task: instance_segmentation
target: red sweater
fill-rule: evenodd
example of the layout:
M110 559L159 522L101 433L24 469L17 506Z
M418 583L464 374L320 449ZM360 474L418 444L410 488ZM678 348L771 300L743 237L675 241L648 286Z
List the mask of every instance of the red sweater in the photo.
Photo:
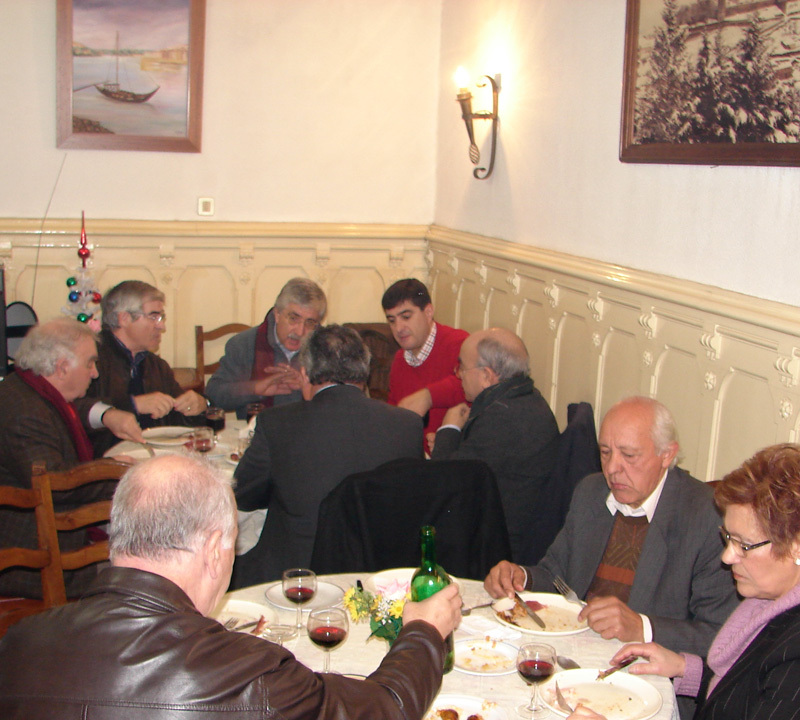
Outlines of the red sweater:
M394 358L390 373L388 400L389 404L396 405L403 398L423 388L427 388L430 392L433 404L429 413L425 434L436 431L440 426L447 409L465 401L462 384L454 372L456 366L461 345L469 334L465 331L436 323L437 333L433 348L427 359L419 367L412 367L405 361L403 349L398 350ZM427 451L427 439L425 445Z

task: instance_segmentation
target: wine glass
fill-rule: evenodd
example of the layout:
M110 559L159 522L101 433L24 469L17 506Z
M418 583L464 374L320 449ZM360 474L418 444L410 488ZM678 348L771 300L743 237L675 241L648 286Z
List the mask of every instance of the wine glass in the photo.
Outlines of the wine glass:
M348 615L343 609L334 607L315 610L310 613L307 626L309 637L313 643L325 650L324 673L330 673L330 651L339 645L346 639L349 627Z
M303 625L302 620L302 605L310 601L313 597L316 591L317 583L316 575L312 570L300 568L295 568L284 571L282 579L282 587L284 596L291 602L297 605L296 627L300 629Z
M530 703L526 705L522 705L517 708L517 713L524 718L531 718L538 720L549 715L549 711L543 703L539 695L539 685L553 674L556 663L556 651L552 646L542 643L528 643L520 647L517 656L516 667L519 674L527 684L533 685Z
M297 636L297 629L294 625L280 624L267 625L262 632L262 637L266 638L276 643L281 646L283 646L284 642Z
M215 444L215 436L213 431L210 427L203 426L195 428L195 429L191 436L192 448L195 452L203 453L207 453L211 451Z

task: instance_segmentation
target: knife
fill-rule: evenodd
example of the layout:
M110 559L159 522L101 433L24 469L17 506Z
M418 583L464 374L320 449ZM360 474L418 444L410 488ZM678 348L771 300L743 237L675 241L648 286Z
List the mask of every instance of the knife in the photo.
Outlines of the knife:
M607 669L603 671L599 671L596 680L598 681L606 678L612 674L626 667L634 662L639 657L634 655L626 659L620 663L616 665L612 666Z
M519 593L515 592L515 598L519 601L526 612L531 619L542 629L546 629L546 626L544 622L526 603L520 596Z

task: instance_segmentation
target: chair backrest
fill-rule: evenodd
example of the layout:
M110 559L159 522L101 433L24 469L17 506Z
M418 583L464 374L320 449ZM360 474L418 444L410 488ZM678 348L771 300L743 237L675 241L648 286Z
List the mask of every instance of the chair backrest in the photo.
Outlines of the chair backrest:
M220 364L219 359L211 363L206 363L205 352L205 343L211 341L217 340L227 335L237 334L252 327L242 323L229 323L211 330L205 331L202 325L195 325L196 357L196 376L199 381L199 387L198 392L203 394L205 390L205 377L214 373L218 369Z
M394 567L414 567L420 563L419 528L424 525L435 525L437 532L437 560L449 573L464 578L482 579L498 561L511 557L505 518L495 479L489 466L479 460L455 460L439 461L405 459L389 462L371 471L348 476L321 503L311 568L320 573L351 572L371 572Z
M44 473L38 476L34 470L34 478L47 478L45 487L54 492L70 491L96 483L120 479L130 466L124 463L109 459L101 459L79 465L67 471ZM54 525L57 531L70 531L109 522L111 510L111 499L88 502L73 509L53 513ZM60 565L63 570L73 570L109 559L109 547L107 538L68 551L60 549ZM48 507L53 508L52 499Z
M66 602L66 598L58 548L58 542L48 477L44 475L32 477L32 489L25 489L8 486L0 486L0 506L30 511L35 514L38 539L38 549L18 547L0 547L0 571L13 567L20 567L40 570L42 583L42 601L31 600L21 604L14 603L15 613L20 617ZM8 603L0 603L0 615L9 611Z
M371 352L370 371L368 386L370 397L385 401L388 396L390 370L395 354L400 347L395 340L388 323L384 322L374 323L344 323L345 327L351 328L357 331Z

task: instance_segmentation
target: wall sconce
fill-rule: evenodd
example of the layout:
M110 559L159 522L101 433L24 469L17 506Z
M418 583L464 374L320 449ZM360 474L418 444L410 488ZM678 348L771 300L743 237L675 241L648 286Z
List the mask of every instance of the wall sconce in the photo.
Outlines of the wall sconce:
M491 152L488 169L481 167L476 167L473 171L473 176L477 179L487 179L492 173L495 159L497 128L499 118L498 111L499 75L494 78L488 75L483 75L481 79L485 78L491 84L493 101L493 112L472 112L472 95L468 88L469 82L468 74L463 67L459 67L455 75L455 79L458 89L457 100L461 107L462 117L465 123L470 142L469 155L471 162L476 166L480 160L480 152L475 142L473 120L491 120L492 124L491 139ZM475 85L480 88L486 87L487 83L478 81Z

